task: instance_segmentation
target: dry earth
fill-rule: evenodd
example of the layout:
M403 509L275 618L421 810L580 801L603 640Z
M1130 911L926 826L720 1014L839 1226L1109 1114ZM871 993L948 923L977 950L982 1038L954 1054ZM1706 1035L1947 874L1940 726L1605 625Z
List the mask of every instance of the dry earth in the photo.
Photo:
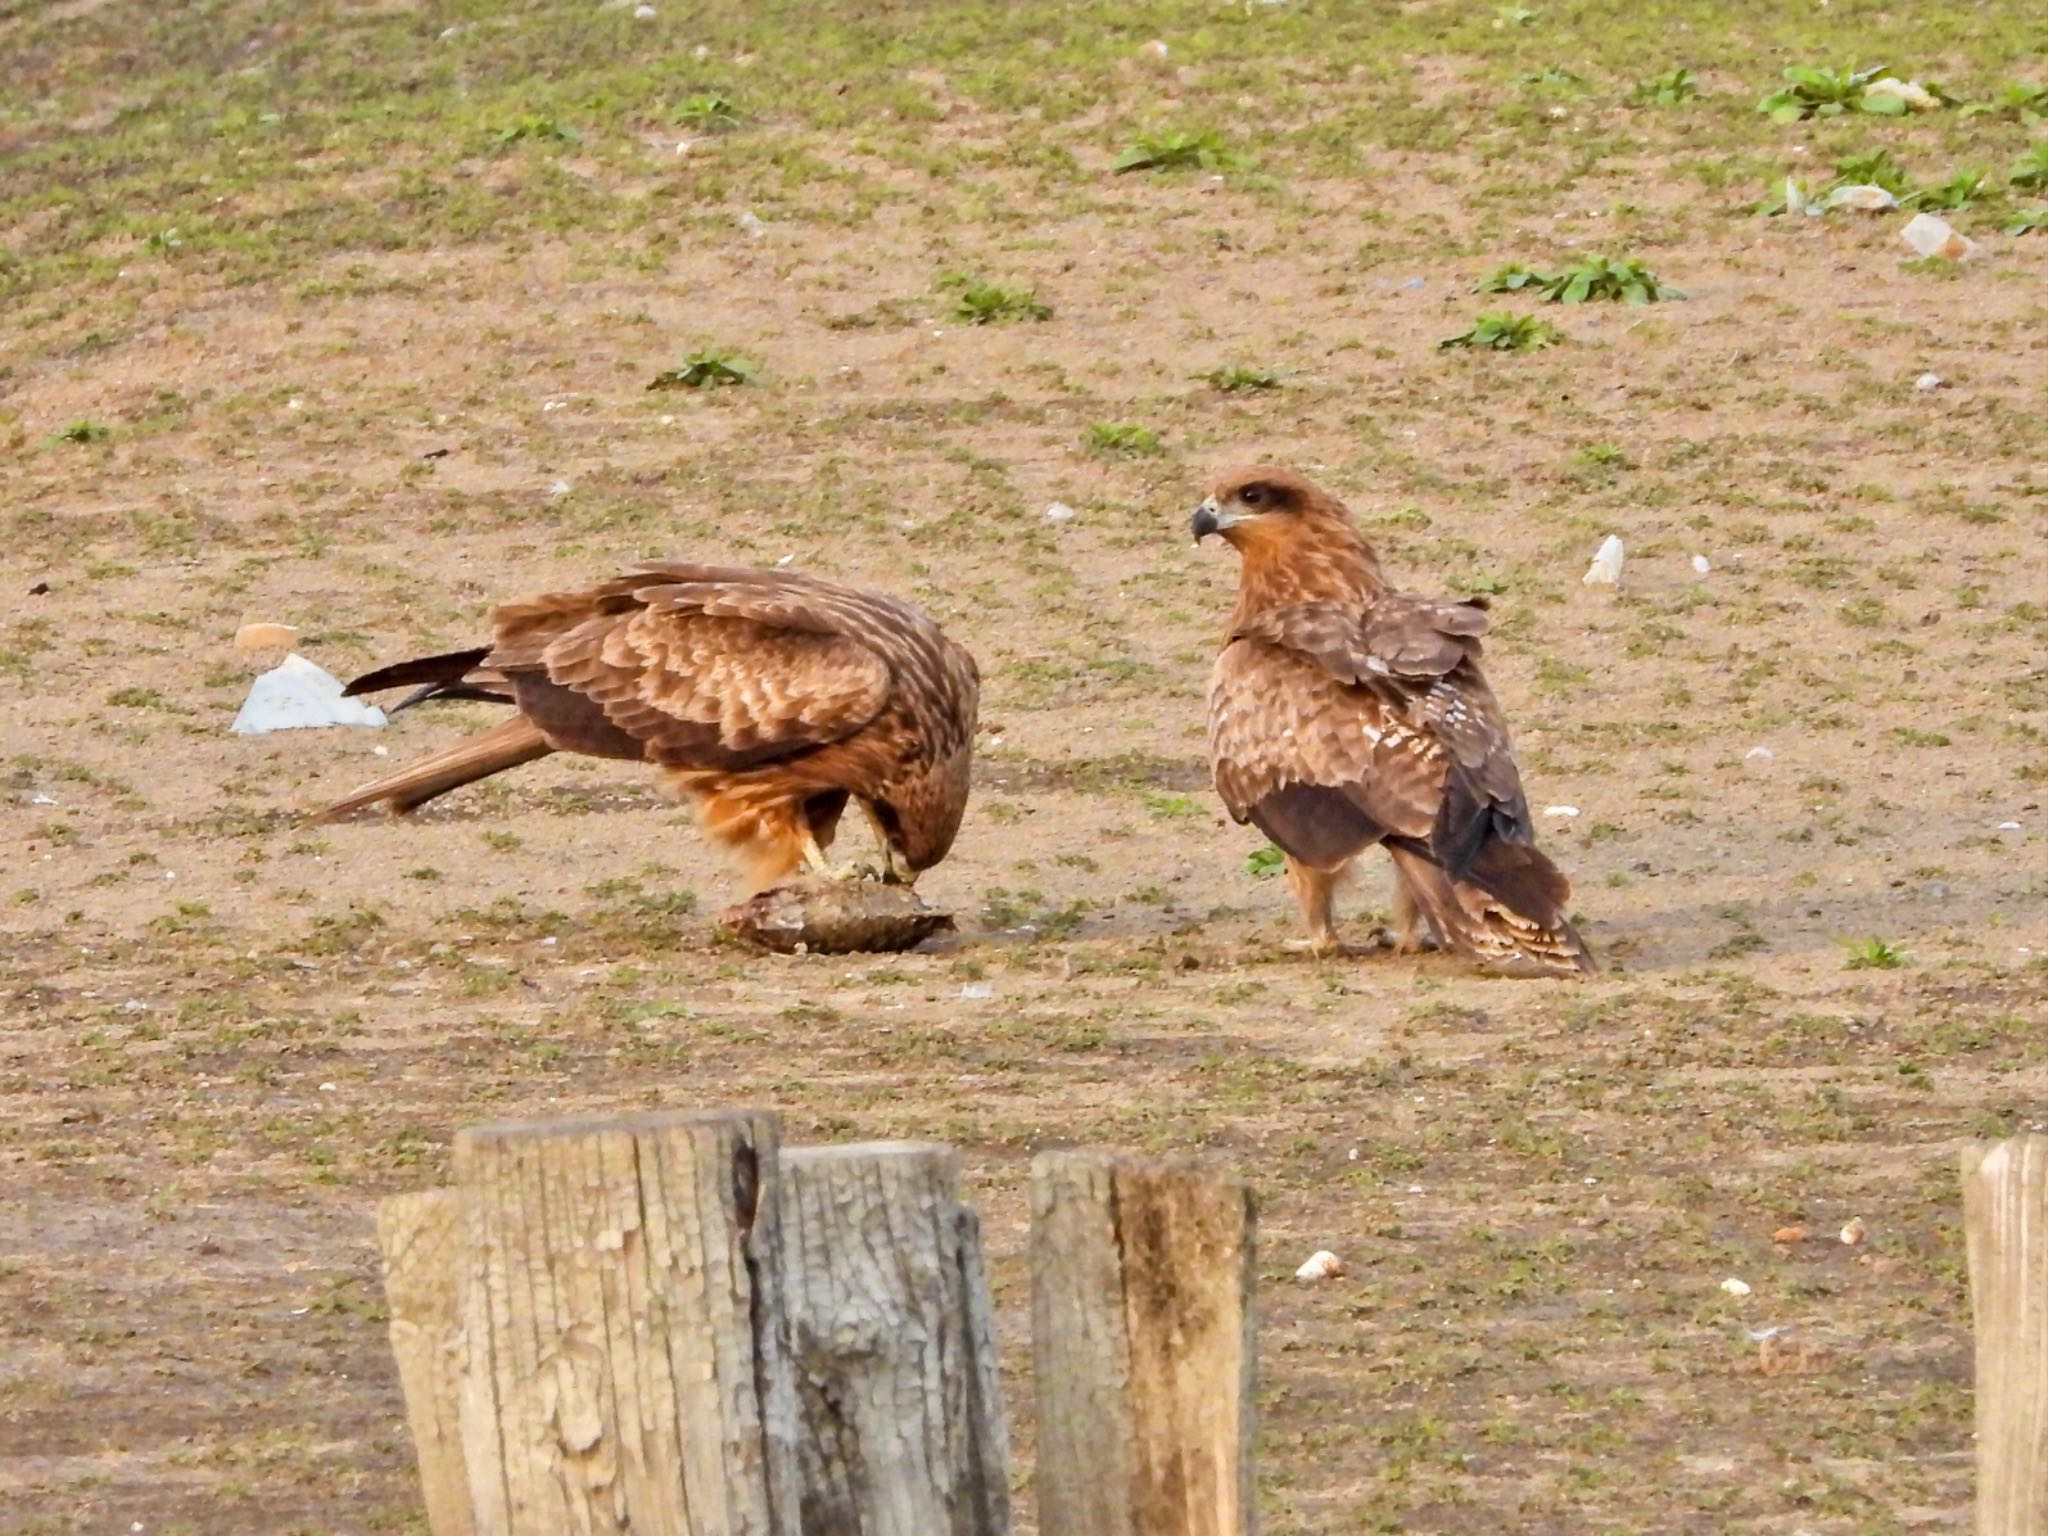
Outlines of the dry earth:
M1678 10L1707 96L1665 112L1621 106L1629 80L1687 61L1598 8L1498 28L1425 5L1382 23L1301 7L1172 6L1111 20L1057 6L896 19L934 62L846 61L779 12L595 16L563 81L715 48L673 84L723 90L752 115L710 135L563 84L539 103L583 138L488 142L566 9L437 9L213 5L152 22L153 64L102 6L0 14L28 84L3 117L1 593L0 1533L422 1531L369 1236L377 1198L440 1180L454 1128L485 1119L646 1106L770 1105L792 1141L916 1136L957 1143L983 1207L1012 1368L1023 1362L1022 1178L1034 1149L1069 1142L1227 1152L1263 1199L1262 1499L1268 1531L1964 1531L1970 1522L1970 1346L1955 1174L1958 1143L2035 1126L2048 1082L2048 499L2048 236L2003 237L1954 270L1911 262L1892 216L1758 219L1767 177L1886 143L1918 171L2012 160L2029 131L2000 118L1773 125L1752 110L1783 64L1922 45L1928 71L1978 95L2040 60L2017 8L1991 7L1977 52L1858 6L1823 35L1766 7ZM489 602L665 554L780 562L891 587L927 604L979 653L987 681L975 800L956 854L920 887L964 914L958 938L875 959L756 957L716 939L730 885L676 810L619 765L548 760L395 823L295 829L295 815L485 718L481 706L409 713L387 730L228 735L248 677L228 641L251 618L302 625L301 651L337 672L476 637ZM1208 470L1255 455L1305 466L1345 493L1404 583L1498 592L1490 671L1514 722L1542 824L1606 971L1586 985L1479 978L1442 959L1297 960L1285 882L1254 879L1201 768L1202 689L1234 567L1185 540L1185 510ZM1594 248L1641 254L1686 302L1550 310L1571 341L1536 354L1438 352L1483 307L1468 285L1507 260L1551 266ZM219 148L153 203L133 188L157 123L213 122L353 104L240 182ZM1136 127L1211 124L1253 149L1249 169L1110 177ZM1038 291L1043 323L964 325L939 277L958 270ZM649 378L706 345L759 364L745 387L648 393ZM136 157L114 218L79 168L102 132ZM1618 595L1577 580L1606 532L1631 545ZM1161 450L1127 455L1088 446L1096 423L1146 425ZM1279 371L1280 389L1226 393L1199 376L1232 362ZM1344 1255L1348 1277L1308 1289L1286 1277L1316 1247ZM379 102L450 93L376 139ZM1518 72L1564 63L1589 78L1550 97ZM825 111L837 68L868 116L848 127ZM974 51L1044 57L1028 91ZM1021 1480L1029 1482L1029 1390L1011 1380ZM1386 901L1378 869L1348 903L1360 926ZM217 101L177 85L232 63Z

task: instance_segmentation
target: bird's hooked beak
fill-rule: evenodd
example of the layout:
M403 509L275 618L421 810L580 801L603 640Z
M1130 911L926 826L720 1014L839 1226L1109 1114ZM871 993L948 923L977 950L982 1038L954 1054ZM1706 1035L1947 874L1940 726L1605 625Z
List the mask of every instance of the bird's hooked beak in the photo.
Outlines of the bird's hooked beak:
M1221 506L1214 497L1208 497L1191 513L1190 524L1195 543L1199 545L1202 540L1211 535L1220 535L1239 520L1237 515Z

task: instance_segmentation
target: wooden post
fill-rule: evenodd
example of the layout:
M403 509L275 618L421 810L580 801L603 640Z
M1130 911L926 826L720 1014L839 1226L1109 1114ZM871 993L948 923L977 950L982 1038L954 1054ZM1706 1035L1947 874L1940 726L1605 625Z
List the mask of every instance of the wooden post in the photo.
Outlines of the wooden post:
M1035 1158L1031 1176L1034 1352L1038 1411L1037 1483L1041 1536L1253 1536L1252 1463L1254 1352L1252 1311L1254 1226L1250 1196L1241 1181L1194 1162L1165 1163L1088 1153L1050 1152Z
M1008 1462L991 1304L980 1249L978 1221L959 1198L957 1158L950 1148L930 1144L877 1143L784 1151L782 1158L784 1297L798 1390L803 1536L1008 1536Z
M458 1421L464 1356L458 1298L460 1203L453 1189L389 1197L378 1205L377 1220L392 1347L396 1358L423 1485L428 1527L433 1536L476 1536Z
M1979 1536L2048 1536L2048 1136L2028 1134L1997 1143L1966 1144L1962 1151L1964 1222L1975 1334L1977 1470L1976 1530Z
M467 1222L462 1301L468 1350L461 1430L477 1526L489 1536L797 1536L793 1384L780 1334L777 1126L768 1114L678 1113L482 1126L458 1134L453 1157Z

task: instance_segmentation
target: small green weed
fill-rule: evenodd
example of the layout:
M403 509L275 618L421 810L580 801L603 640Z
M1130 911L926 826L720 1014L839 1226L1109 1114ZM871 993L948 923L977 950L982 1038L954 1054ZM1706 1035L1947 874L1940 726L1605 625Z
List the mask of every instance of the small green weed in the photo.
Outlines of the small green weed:
M1248 855L1244 862L1244 870L1254 878L1263 879L1273 878L1283 872L1285 865L1285 853L1275 845L1267 844Z
M733 102L717 93L699 93L684 98L672 111L670 120L674 125L690 127L705 133L727 133L741 126L743 118Z
M1867 153L1846 157L1839 162L1834 185L1875 185L1897 196L1906 193L1910 180L1909 174L1888 148L1881 148Z
M153 254L160 255L167 255L179 248L184 242L180 231L173 227L150 234L144 242L145 248Z
M1880 938L1873 937L1858 941L1843 941L1848 952L1844 967L1851 970L1872 969L1897 969L1909 964L1909 956L1904 949Z
M1095 422L1086 429L1083 442L1087 448L1097 453L1127 456L1152 455L1162 451L1162 441L1153 429L1141 425Z
M1200 376L1214 388L1224 393L1240 393L1273 390L1281 387L1282 381L1280 374L1269 370L1234 364L1219 366Z
M1565 339L1563 331L1541 319L1504 312L1481 313L1470 329L1437 342L1438 350L1459 348L1516 352L1538 350L1552 346Z
M1684 291L1662 282L1638 259L1594 256L1582 260L1556 274L1546 274L1516 263L1501 268L1475 285L1473 291L1483 293L1533 291L1546 301L1568 304L1615 301L1636 305L1684 299Z
M705 350L689 354L680 365L657 374L647 387L650 391L683 388L699 389L744 385L752 382L757 374L757 367L744 357L717 351Z
M1793 66L1783 71L1788 87L1763 98L1756 109L1780 123L1859 112L1889 116L1902 116L1909 110L1903 97L1888 93L1871 94L1868 87L1876 80L1895 77L1890 69L1882 65L1862 70Z
M957 322L974 325L1047 321L1053 316L1052 308L1038 299L1035 290L1008 288L961 274L949 274L939 280L939 287L957 291L951 317Z
M2028 126L2038 125L2048 114L2048 87L2016 82L2003 88L1992 100L1967 104L1961 109L1964 117L1990 115L2013 118Z
M2034 145L2009 169L2008 179L2012 187L2038 191L2048 189L2048 140Z
M1695 78L1689 69L1681 67L1636 83L1629 94L1631 103L1637 105L1678 105L1696 99L1699 93Z
M2022 236L2038 232L2048 231L2048 206L2020 212L2013 217L2005 227L2005 232L2012 236Z
M1194 168L1215 172L1233 170L1242 163L1213 128L1196 131L1171 130L1140 134L1115 162L1112 168L1118 174L1134 171Z
M1990 194L1986 186L1987 173L1974 170L1956 170L1944 183L1910 192L1899 198L1901 207L1952 210L1968 209Z
M111 427L88 419L79 419L55 434L56 440L80 444L90 444L106 441L111 435Z
M580 133L551 116L543 114L524 114L494 135L493 143L501 147L524 141L560 143L579 143L582 137Z
M1531 26L1539 17L1540 11L1515 4L1507 4L1495 6L1493 26L1497 30L1503 30L1511 27L1520 28Z

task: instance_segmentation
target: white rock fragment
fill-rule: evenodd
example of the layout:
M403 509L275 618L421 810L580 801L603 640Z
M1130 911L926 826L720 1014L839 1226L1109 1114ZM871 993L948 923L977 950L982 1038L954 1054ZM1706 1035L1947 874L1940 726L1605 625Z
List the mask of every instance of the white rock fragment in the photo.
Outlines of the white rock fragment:
M2022 830L2022 824L2017 821L2007 821L1999 824L1996 830L2005 831L2013 831Z
M1142 45L1140 52L1156 60L1163 61L1168 58L1170 51L1168 44L1164 41L1159 39L1153 39Z
M1625 556L1624 545L1619 536L1610 535L1603 540L1582 580L1587 586L1617 586L1621 577Z
M1064 523L1073 519L1076 515L1075 509L1064 503L1055 501L1047 507L1044 514L1047 521L1055 523Z
M1575 806L1563 804L1545 806L1543 815L1556 817L1577 818L1581 813L1581 809Z
M993 998L995 994L994 987L988 983L964 983L959 994L962 999L971 1000L988 1000Z
M1940 100L1919 82L1890 77L1869 81L1864 90L1865 97L1892 97L1904 102L1910 111L1932 111L1940 106Z
M1768 763L1774 759L1774 752L1767 747L1759 745L1752 748L1745 754L1745 761L1755 763Z
M1901 237L1920 257L1959 260L1969 257L1978 249L1977 244L1955 230L1946 221L1924 212L1915 214L1901 231Z
M636 7L633 14L636 19L646 20L654 18L657 14L656 8L650 5L643 4Z
M1697 575L1704 576L1711 572L1712 566L1708 558L1703 555L1695 554L1690 559L1691 568Z
M1295 1279L1305 1283L1312 1283L1342 1276L1347 1271L1343 1261L1335 1254L1327 1250L1318 1250L1295 1271Z
M230 729L235 733L253 735L288 729L345 725L379 727L387 723L383 710L343 696L343 684L323 669L295 653L287 656L279 666L258 676Z
M1810 207L1808 211L1828 212L1838 208L1864 212L1884 211L1897 206L1897 199L1889 190L1873 184L1851 184L1834 188L1815 206Z
M1725 1293L1736 1298L1745 1297L1751 1294L1752 1287L1741 1279L1733 1277L1729 1277L1721 1282L1720 1289Z
M558 498L570 494L572 488L569 482L558 479L549 486L548 493L551 497Z
M1946 381L1938 374L1930 371L1924 373L1916 378L1914 385L1916 390L1924 392L1940 389Z
M738 221L739 227L751 238L758 239L764 237L768 232L768 224L751 210L741 212Z
M1867 1225L1861 1217L1855 1217L1843 1226L1840 1232L1840 1241L1846 1246L1857 1246L1862 1244L1867 1236Z

